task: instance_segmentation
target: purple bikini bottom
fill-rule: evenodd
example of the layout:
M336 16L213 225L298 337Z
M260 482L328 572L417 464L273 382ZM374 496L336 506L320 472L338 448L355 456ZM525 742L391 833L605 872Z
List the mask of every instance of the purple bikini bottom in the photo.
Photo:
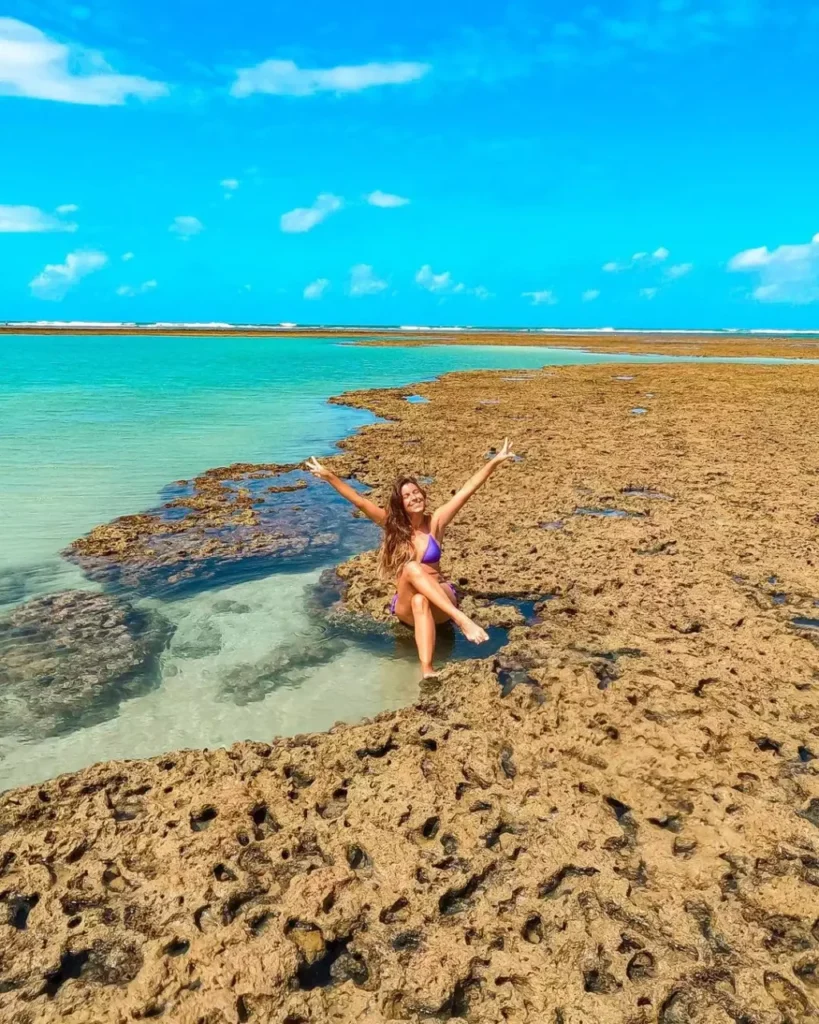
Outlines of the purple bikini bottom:
M457 607L459 603L458 593L456 587L451 582L445 582L440 585L448 588L451 592L453 602ZM398 594L396 593L391 600L389 608L391 614L396 614L396 606L398 598Z

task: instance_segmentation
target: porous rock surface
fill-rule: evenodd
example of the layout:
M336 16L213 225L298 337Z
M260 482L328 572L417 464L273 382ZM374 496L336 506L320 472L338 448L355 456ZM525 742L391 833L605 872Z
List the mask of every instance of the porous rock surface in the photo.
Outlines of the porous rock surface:
M810 625L816 597L818 368L630 366L626 382L612 366L553 369L516 382L495 373L457 374L418 388L431 402L409 406L400 391L359 394L351 400L391 419L350 438L335 465L374 486L377 498L398 469L429 476L432 501L441 501L506 433L523 459L504 468L458 518L445 540L445 570L473 599L516 594L538 599L539 623L512 627L509 643L494 659L451 665L413 707L320 735L99 766L0 797L0 1019L20 1024L65 1019L99 1023L149 1019L187 1022L430 1021L669 1024L799 1024L819 1019L819 661ZM374 579L371 554L340 568L351 610L382 615L387 589ZM645 513L621 518L574 513L577 508ZM632 485L673 499L626 497Z

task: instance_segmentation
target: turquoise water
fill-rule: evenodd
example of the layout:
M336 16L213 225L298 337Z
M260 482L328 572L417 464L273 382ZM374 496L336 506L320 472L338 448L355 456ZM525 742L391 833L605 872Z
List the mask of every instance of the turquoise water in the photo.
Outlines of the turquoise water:
M674 357L611 356L547 348L437 346L425 348L368 348L317 338L7 336L0 339L0 472L4 484L0 518L0 605L8 609L45 593L67 589L98 589L58 554L70 541L110 518L156 506L160 490L172 481L236 461L292 462L331 452L335 441L373 419L368 413L326 404L329 397L350 389L411 384L459 368L534 369L545 365L668 361ZM353 720L413 699L418 673L410 652L330 638L311 612L306 598L319 570L268 576L166 602L155 596L134 598L135 607L157 614L175 632L160 657L157 676L137 694L73 729L51 730L33 716L33 700L23 695L6 713L7 726L0 725L0 788L38 780L102 759L148 755L184 746L207 746L323 728L340 719Z

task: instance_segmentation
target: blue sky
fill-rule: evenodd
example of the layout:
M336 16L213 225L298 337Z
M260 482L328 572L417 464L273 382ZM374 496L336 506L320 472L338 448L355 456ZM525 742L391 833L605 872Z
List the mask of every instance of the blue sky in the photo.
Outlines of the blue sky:
M595 4L472 0L290 4L207 0L71 3L9 1L0 13L0 319L162 320L554 326L819 328L819 2L755 0L604 0Z

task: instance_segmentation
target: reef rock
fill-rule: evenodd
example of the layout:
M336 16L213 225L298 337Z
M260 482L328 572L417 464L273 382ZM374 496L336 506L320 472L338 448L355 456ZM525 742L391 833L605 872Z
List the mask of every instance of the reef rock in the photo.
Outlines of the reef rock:
M112 716L120 702L155 683L155 659L168 640L172 628L158 614L138 609L122 599L103 594L83 591L66 591L27 601L0 621L0 733L17 733L31 737L56 734Z
M165 593L204 583L210 585L285 568L309 568L339 560L371 544L378 533L371 522L352 516L349 504L321 483L292 467L239 464L211 470L190 481L181 481L165 490L166 501L154 511L124 516L94 529L90 534L71 543L64 556L80 565L90 578L146 591Z

